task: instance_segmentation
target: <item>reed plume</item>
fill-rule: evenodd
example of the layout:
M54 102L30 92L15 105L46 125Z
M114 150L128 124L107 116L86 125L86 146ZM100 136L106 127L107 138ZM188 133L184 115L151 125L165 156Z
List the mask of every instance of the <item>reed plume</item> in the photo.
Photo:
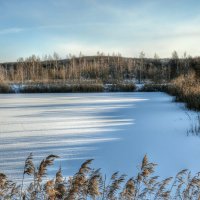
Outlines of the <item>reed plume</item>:
M154 175L156 163L149 162L147 155L144 156L140 166L139 171L135 177L127 179L125 175L121 175L117 172L113 173L108 181L101 173L100 169L95 170L90 167L93 160L87 160L82 164L77 173L73 176L67 178L63 178L61 166L53 177L47 177L47 168L53 164L55 158L59 156L51 155L42 160L37 169L33 162L32 154L30 154L25 161L24 174L33 176L33 181L23 187L9 180L5 174L0 173L0 199L19 200L21 199L26 200L90 200L88 199L97 200L195 200L200 198L200 172L192 176L191 172L186 169L180 171L174 178L170 177L160 181L160 177Z

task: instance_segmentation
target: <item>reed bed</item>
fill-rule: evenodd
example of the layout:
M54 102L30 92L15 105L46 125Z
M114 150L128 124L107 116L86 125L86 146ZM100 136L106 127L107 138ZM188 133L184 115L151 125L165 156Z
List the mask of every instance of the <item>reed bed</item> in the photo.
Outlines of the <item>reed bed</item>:
M91 83L84 82L82 83L59 83L61 82L55 83L44 83L38 82L40 83L36 83L16 84L0 84L0 93L71 93L82 92L86 93L97 92L131 92L135 91L136 88L134 83L119 83L115 84Z
M104 90L104 88L102 84L94 84L90 85L86 84L49 84L34 84L30 85L26 85L21 88L20 88L19 92L22 93L62 93L87 92L103 92Z
M198 111L200 110L200 82L199 78L196 77L195 73L192 73L192 72L187 75L186 76L182 75L177 78L174 80L173 80L171 85L168 89L168 93L169 93L174 96L175 96L175 101L182 102L186 103L187 108L192 109Z
M185 169L177 173L176 177L170 177L163 180L159 177L155 175L155 170L156 164L149 161L147 155L144 156L138 171L135 177L128 178L127 176L118 172L113 173L111 177L107 179L101 172L100 169L93 169L91 166L93 160L86 160L75 174L67 179L63 177L61 168L59 168L54 178L48 178L47 171L49 166L53 165L54 161L58 156L54 155L50 155L43 159L39 165L40 166L35 166L32 153L30 154L25 161L22 183L18 185L12 181L8 180L6 175L0 172L0 199L21 200L33 200L37 199L42 200L90 200L88 199L97 200L170 200L174 199L179 200L196 200L200 199L200 172L192 176L191 172ZM23 185L27 176L32 176L32 182L27 185Z

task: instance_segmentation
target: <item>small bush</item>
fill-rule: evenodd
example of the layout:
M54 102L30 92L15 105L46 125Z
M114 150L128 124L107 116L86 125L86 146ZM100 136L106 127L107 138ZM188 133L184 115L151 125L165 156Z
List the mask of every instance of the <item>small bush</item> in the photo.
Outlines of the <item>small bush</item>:
M0 93L7 93L11 92L10 87L8 84L2 83L0 85Z
M136 88L135 84L131 83L118 83L114 84L110 84L105 87L105 90L109 92L133 92L137 89Z
M144 84L144 86L143 87L139 89L139 91L144 92L166 92L168 87L168 84L156 84L150 83L152 84Z

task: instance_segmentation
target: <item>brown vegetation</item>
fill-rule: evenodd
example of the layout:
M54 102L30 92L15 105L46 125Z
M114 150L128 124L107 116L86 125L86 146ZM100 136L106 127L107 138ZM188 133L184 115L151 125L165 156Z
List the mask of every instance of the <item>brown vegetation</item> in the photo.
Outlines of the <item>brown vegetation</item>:
M77 57L69 55L67 59L61 59L57 53L41 58L34 55L27 58L20 58L16 63L2 63L0 66L0 81L16 83L39 82L47 83L52 82L61 82L65 83L71 81L76 81L76 83L80 83L85 80L95 80L97 84L99 81L102 83L110 84L117 81L130 80L134 79L142 82L145 80L151 80L155 82L166 82L182 74L187 74L188 70L192 68L198 71L200 62L198 58L193 58L186 56L183 58L179 58L176 52L173 52L171 59L160 59L156 54L154 58L145 58L145 54L141 52L138 58L127 58L123 57L119 54L107 55L98 52L96 56L84 56L81 54Z
M196 120L195 121L191 120L190 115L189 118L191 121L190 129L188 129L187 134L187 135L200 136L200 116L198 113Z
M62 170L60 167L53 179L48 179L46 172L47 172L47 168L53 164L54 159L58 158L58 156L50 155L41 162L38 168L34 165L32 154L30 154L25 162L22 184L18 185L7 179L6 175L0 173L0 199L22 199L33 200L37 199L44 200L85 200L89 199L114 200L166 200L170 199L183 200L191 200L200 198L200 174L198 173L194 176L187 170L182 170L174 177L165 178L163 181L159 177L154 175L156 164L149 162L147 156L145 155L140 166L139 172L137 173L136 177L128 178L124 175L121 175L117 172L112 175L108 180L101 174L100 169L95 170L90 167L92 160L88 160L83 163L80 168L74 176L65 179L62 175ZM33 181L27 185L24 185L24 181L27 175L33 177Z
M162 84L150 83L148 84L144 84L144 86L142 86L139 90L139 91L144 92L166 92L168 90L169 84Z
M200 110L200 81L199 79L194 72L190 72L190 73L184 76L185 75L182 75L177 78L173 80L171 86L170 86L168 91L170 94L175 96L175 100L177 101L186 103L186 106L190 109L196 110Z

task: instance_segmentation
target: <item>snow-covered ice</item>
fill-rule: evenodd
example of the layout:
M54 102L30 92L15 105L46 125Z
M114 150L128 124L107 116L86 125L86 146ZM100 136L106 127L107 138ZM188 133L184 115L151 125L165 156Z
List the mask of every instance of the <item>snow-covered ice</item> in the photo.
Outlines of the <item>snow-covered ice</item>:
M200 138L193 136L187 136L187 130L190 126L190 121L182 104L172 103L172 98L166 94L162 93L92 93L88 94L0 94L0 171L5 173L16 180L21 178L24 161L30 152L33 152L35 161L37 162L49 154L55 154L60 156L54 167L52 167L49 173L54 174L61 164L65 176L75 173L82 162L89 158L95 158L93 166L98 168L101 167L103 172L109 175L113 172L119 171L133 177L136 173L137 167L146 153L148 154L150 160L158 163L157 174L164 177L169 176L173 176L181 169L188 168L195 172L200 171ZM193 117L195 113L186 111Z

